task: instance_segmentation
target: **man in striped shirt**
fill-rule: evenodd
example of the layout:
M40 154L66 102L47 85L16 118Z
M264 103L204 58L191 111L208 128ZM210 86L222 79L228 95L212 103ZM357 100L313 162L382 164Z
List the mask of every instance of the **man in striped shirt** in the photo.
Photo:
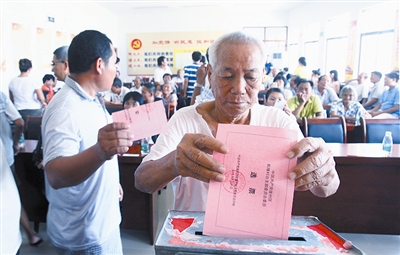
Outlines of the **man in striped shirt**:
M192 56L193 64L186 66L184 70L184 87L182 93L184 98L185 98L187 106L191 104L191 98L195 87L196 79L196 73L199 67L200 67L201 53L198 51L193 51Z

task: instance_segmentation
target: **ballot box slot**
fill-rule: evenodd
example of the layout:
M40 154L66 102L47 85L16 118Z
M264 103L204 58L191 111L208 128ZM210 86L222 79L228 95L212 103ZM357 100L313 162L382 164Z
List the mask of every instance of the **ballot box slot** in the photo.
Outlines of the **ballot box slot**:
M290 236L288 237L288 241L307 241L302 237L298 237L292 236L294 237ZM202 231L201 231L195 231L195 235L201 235L202 237L203 233Z

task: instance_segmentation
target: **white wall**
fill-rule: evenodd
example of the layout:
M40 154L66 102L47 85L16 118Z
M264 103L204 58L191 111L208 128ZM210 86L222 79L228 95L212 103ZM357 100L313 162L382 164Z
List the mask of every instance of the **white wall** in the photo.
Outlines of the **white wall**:
M0 72L1 78L0 90L4 92L8 95L8 84L11 79L20 74L18 66L14 66L17 60L13 60L13 50L18 50L13 48L11 34L12 28L11 24L14 23L29 25L32 32L32 44L25 47L32 47L32 62L33 64L32 75L42 78L45 73L51 73L52 52L58 47L63 45L55 45L55 32L60 31L70 34L77 34L83 30L92 29L98 30L104 33L118 44L118 19L117 15L96 4L88 2L53 2L55 1L41 2L34 1L28 2L3 2L1 8L1 48L1 61L6 60L7 66L6 72ZM39 56L35 55L36 44L35 37L36 28L50 29L53 32L54 36L45 56ZM39 63L38 58L48 58L49 67L45 69L41 69L34 63ZM56 18L54 23L48 22L48 16Z
M256 7L253 5L236 5L232 6L228 5L211 5L196 7L175 7L158 9L154 8L145 9L138 11L132 11L132 14L128 16L120 16L119 35L120 37L118 41L123 43L117 45L119 52L127 52L127 34L135 33L158 32L167 32L210 31L232 31L241 30L245 27L252 26L287 26L288 21L288 17L285 13L279 12L269 13L268 5L264 4L260 4ZM120 70L122 80L131 81L132 77L127 76L127 60L123 58L124 55L120 54L121 58Z
M1 59L7 59L8 63L14 63L10 60L12 56L11 51L11 26L12 22L31 25L33 30L37 27L49 28L65 32L76 34L85 29L96 29L106 34L117 48L121 57L120 71L122 80L129 80L133 78L127 76L127 66L126 59L122 58L127 50L127 34L131 33L181 31L219 31L224 30L229 31L240 30L244 27L255 26L289 26L289 30L295 27L301 27L317 21L324 23L327 19L346 12L351 12L351 19L356 19L361 8L378 4L374 2L287 2L292 11L273 11L270 7L272 3L266 1L262 3L246 2L241 5L227 3L223 4L206 2L204 6L186 7L181 7L177 4L167 3L165 8L152 8L132 9L131 14L124 16L110 12L105 4L100 5L93 2L72 2L64 1L55 3L54 1L41 2L35 1L19 3L3 1L1 10L2 32L2 46L6 49L0 52L5 55ZM7 71L1 73L1 91L7 91L9 79L19 74L17 66L13 67L8 66ZM50 64L53 50L60 45L54 45L49 51L48 59ZM50 70L35 70L39 76L50 72ZM55 17L55 23L50 23L46 20L48 16ZM118 5L118 2L111 2L112 5ZM321 63L324 56L321 52Z

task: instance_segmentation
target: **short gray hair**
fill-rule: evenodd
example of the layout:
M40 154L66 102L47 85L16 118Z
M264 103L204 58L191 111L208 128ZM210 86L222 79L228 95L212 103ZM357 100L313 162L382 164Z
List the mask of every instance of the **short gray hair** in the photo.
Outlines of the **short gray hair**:
M357 101L358 95L358 94L355 88L351 85L347 85L345 86L341 89L339 97L342 98L342 94L345 92L350 91L354 94L353 101Z
M58 60L61 61L68 61L68 52L69 46L64 46L57 48L53 53Z
M223 35L213 42L209 48L209 61L211 66L214 67L216 66L217 58L217 54L221 46L226 43L233 44L250 44L257 45L259 48L262 56L263 64L267 61L267 57L268 55L266 52L263 42L250 35L247 34L241 31L235 31L237 32L233 32Z

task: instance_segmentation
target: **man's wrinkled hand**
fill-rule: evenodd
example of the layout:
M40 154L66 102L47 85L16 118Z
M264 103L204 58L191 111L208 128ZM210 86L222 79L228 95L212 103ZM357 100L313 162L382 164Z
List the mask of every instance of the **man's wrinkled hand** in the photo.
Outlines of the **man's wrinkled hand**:
M214 151L225 154L228 152L228 148L222 143L213 137L202 134L186 134L178 145L175 154L175 163L174 161L175 168L178 174L184 177L191 177L208 183L210 179L218 181L223 181L224 179L225 167L210 156Z
M298 158L298 163L294 168L289 171L289 178L295 181L295 190L302 191L311 190L316 195L322 197L326 197L335 193L340 183L337 172L335 168L335 163L332 152L321 138L316 138L308 137L303 139L291 148L287 154L288 158Z

